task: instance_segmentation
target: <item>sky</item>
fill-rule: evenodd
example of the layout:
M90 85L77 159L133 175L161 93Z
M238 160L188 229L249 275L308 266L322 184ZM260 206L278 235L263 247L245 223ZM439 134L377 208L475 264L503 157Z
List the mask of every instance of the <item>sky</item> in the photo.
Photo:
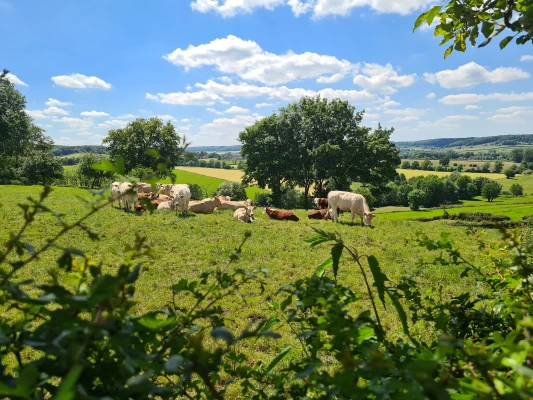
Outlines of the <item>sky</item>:
M100 144L110 129L122 128L133 119L157 116L174 124L178 132L195 146L238 145L238 134L247 126L305 95L347 99L358 111L365 110L364 125L394 127L392 140L399 141L447 137L461 137L533 133L533 47L528 44L519 47L512 42L502 51L496 41L481 49L469 47L465 53L454 52L444 61L440 41L429 26L412 33L415 18L433 4L433 0L157 0L147 2L96 0L89 1L55 0L0 0L0 33L2 40L0 67L10 70L9 78L26 97L28 112L56 143L64 145Z

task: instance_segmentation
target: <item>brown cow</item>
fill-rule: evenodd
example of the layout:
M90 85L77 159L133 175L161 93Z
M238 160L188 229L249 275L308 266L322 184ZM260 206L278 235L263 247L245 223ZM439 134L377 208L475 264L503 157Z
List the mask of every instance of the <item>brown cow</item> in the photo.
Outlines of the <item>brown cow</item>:
M313 201L317 208L317 209L321 210L322 209L327 209L328 207L328 199L326 198L314 198Z
M330 220L331 218L330 214L328 209L323 209L319 210L313 210L308 213L308 218L311 219L321 219Z
M264 214L268 215L270 219L281 220L299 221L299 219L292 211L280 210L273 210L269 207L266 207L263 213Z

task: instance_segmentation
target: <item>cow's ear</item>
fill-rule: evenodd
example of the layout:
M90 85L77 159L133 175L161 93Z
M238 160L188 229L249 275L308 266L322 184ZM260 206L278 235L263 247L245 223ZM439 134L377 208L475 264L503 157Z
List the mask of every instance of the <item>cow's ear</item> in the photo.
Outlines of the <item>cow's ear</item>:
M377 215L373 213L371 214L373 217L377 217Z
M184 198L184 195L180 195L182 196L179 196L179 198Z

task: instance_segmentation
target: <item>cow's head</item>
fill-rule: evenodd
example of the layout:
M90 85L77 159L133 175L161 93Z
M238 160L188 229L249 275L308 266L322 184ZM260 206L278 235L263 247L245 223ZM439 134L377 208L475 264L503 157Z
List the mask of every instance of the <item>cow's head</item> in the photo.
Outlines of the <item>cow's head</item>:
M365 212L363 215L363 220L365 225L371 227L372 225L372 218L376 217L376 215L372 213L368 212Z
M221 200L219 196L216 196L212 198L213 201L216 207L220 207L222 203L221 204Z
M267 210L270 211L270 208L269 207L265 207L264 212L263 210L263 214L267 214Z

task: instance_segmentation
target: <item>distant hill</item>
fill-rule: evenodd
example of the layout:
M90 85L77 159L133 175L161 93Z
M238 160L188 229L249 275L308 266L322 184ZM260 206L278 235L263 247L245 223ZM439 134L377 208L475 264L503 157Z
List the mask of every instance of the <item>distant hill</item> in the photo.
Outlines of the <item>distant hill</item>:
M208 152L236 152L240 151L241 147L241 145L236 145L232 146L197 146L189 147L186 152L203 152L201 151Z
M508 146L524 144L533 144L533 135L501 135L497 136L479 137L457 138L445 138L431 139L416 141L410 141L394 142L397 147L402 148L438 148L442 149L462 146L466 147L482 145L499 145Z
M55 156L66 156L71 154L80 153L89 153L104 154L107 152L107 148L105 146L97 145L88 145L70 146L54 145L52 151Z

